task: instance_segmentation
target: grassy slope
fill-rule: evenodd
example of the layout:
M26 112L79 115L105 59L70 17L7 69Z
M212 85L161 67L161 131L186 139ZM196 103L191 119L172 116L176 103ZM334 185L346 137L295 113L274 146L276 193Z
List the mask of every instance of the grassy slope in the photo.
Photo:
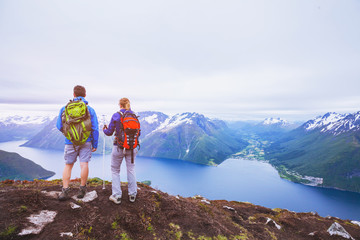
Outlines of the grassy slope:
M27 159L22 157L16 153L11 153L0 150L0 180L10 179L23 180L29 180L38 179L52 177L56 173L46 170L39 165Z
M356 176L360 171L360 162L359 133L346 133L335 136L330 134L320 133L315 131L307 133L297 130L288 134L287 137L273 144L267 149L266 154L271 163L277 166L282 165L303 175L305 175L324 178L324 186L334 187L354 191L360 192L360 177Z

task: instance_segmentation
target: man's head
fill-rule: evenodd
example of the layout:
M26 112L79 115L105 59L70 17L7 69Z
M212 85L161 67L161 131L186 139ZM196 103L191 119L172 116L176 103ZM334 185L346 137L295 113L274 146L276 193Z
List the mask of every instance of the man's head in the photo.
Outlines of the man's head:
M79 85L76 85L74 88L74 97L86 97L86 91L84 87Z

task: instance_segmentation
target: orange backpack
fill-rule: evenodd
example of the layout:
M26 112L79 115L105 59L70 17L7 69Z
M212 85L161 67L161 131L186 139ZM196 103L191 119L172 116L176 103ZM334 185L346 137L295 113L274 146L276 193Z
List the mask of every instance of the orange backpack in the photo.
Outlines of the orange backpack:
M123 148L132 150L139 146L140 149L139 139L138 141L138 139L140 135L140 123L138 119L138 116L131 111L126 110L128 111L123 112L125 113L119 112L121 116L122 130L123 128L122 140L118 137L116 137L117 142L118 146ZM133 151L131 151L131 163L134 163Z

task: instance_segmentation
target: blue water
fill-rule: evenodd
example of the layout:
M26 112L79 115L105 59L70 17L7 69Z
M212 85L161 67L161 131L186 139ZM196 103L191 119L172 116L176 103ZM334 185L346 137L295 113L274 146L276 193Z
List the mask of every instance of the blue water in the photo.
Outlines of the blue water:
M281 179L276 171L270 164L262 162L234 159L229 159L217 167L213 167L194 164L185 161L140 157L136 157L136 171L138 181L151 180L153 187L173 195L188 197L199 194L211 200L220 199L249 202L271 208L283 208L298 212L317 212L322 216L332 216L360 221L360 194L337 190L312 187L294 183ZM0 143L0 150L15 152L35 162L43 167L56 173L51 179L61 178L64 165L62 151L52 151L23 147L19 147L22 141ZM110 166L110 155L106 155L103 169L103 160L102 155L94 155L90 164L90 177L99 177L111 181ZM72 177L80 177L79 163L74 165ZM126 171L122 169L122 180L126 182Z

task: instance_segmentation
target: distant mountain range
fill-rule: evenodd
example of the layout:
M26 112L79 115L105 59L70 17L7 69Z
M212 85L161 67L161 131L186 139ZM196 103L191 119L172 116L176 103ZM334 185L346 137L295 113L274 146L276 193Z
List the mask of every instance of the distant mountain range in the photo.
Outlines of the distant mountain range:
M189 161L196 163L211 165L215 165L219 164L232 154L244 148L248 144L232 132L223 121L219 120L210 119L198 113L187 113L177 114L173 117L169 117L161 113L155 112L144 112L140 114L142 116L141 121L142 126L144 126L147 134L142 138L140 156L158 157L162 158L179 159ZM146 128L150 123L152 128Z
M160 112L147 111L138 113L141 126L141 135L140 139L141 145L139 156L143 156L184 160L202 164L214 165L219 164L232 154L240 150L248 144L233 133L222 120L211 120L200 114L194 113L186 113L180 114L170 117ZM37 134L21 146L50 149L63 150L64 146L64 136L56 129L56 117ZM103 134L101 129L98 150L96 153L102 153L103 140ZM106 148L110 151L112 144L112 138L106 137Z
M20 146L38 148L53 150L64 150L65 138L63 134L56 128L57 116L55 118L46 124L44 128L22 145ZM104 141L102 129L103 124L100 122L99 127L100 136L99 138L97 151L93 154L103 154L103 149ZM107 136L106 141L106 153L110 153L112 148L113 143L113 139Z
M30 160L23 157L16 153L12 153L0 150L0 182L7 179L18 180L25 180L44 179L48 178L56 174L51 171L46 170L39 165L34 163Z
M302 176L310 176L322 179L320 186L339 188L353 191L360 192L360 112L350 114L346 114L328 113L324 115L308 121L298 128L283 135L280 140L273 143L266 151L266 157L272 164L289 173L291 172L299 174Z
M268 118L260 122L225 122L221 120L211 119L197 113L185 113L169 116L160 112L138 112L142 130L140 139L141 147L138 155L142 156L184 160L202 164L213 165L219 164L231 155L240 152L248 153L255 157L257 152L262 153L271 164L276 167L281 176L295 182L299 182L312 185L337 188L353 191L360 192L360 112L349 114L328 113L308 121L302 124L289 122L279 118ZM18 139L30 138L23 146L60 150L64 149L64 136L55 128L56 118L51 121L46 119L35 121L20 119L14 120L0 121L0 131L7 129L21 129L8 133L15 135L10 137L4 134L0 135L6 141ZM99 145L96 153L101 154L103 147L103 137L101 124ZM113 138L106 136L106 153L111 151ZM27 131L32 132L32 137L26 137ZM33 133L37 129L37 134Z
M302 124L298 122L290 122L280 118L267 118L261 122L253 121L246 121L248 122L243 121L229 122L227 123L230 128L235 131L240 135L254 135L260 136L263 140L267 140L274 141L278 139L285 133L296 128Z
M47 116L36 116L32 117L28 116L27 117L21 116L9 116L5 117L0 117L0 142L28 139L32 137L36 134L49 122L50 118Z

